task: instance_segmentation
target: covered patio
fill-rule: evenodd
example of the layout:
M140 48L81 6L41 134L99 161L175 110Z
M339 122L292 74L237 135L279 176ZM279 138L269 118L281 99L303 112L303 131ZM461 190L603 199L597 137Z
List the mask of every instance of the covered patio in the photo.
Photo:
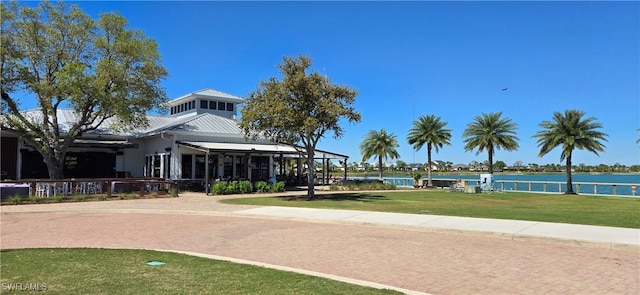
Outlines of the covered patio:
M285 181L289 185L306 185L306 176L308 172L304 164L306 156L303 147L279 143L228 143L193 141L176 141L176 144L204 153L204 162L203 173L206 188L215 179L225 180L236 179L244 179L252 181L269 180ZM342 179L347 177L347 170L348 156L316 149L313 160L321 160L321 170L315 172L319 184L329 184L330 173L330 161L337 158L342 166Z

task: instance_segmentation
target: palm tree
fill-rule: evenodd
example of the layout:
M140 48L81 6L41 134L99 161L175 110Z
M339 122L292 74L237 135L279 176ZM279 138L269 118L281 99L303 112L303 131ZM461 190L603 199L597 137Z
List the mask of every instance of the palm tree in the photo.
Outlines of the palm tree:
M425 143L427 146L427 168L428 173L427 182L427 187L432 187L432 167L431 152L434 147L436 152L444 145L451 145L450 141L451 137L451 130L443 128L447 125L447 121L441 121L439 116L432 115L422 116L413 122L413 127L409 132L407 139L409 144L412 144L416 151L420 150Z
M363 156L363 162L372 157L378 157L379 177L382 181L383 177L382 160L387 158L394 159L400 157L396 149L399 146L396 135L387 133L387 132L384 128L379 131L372 130L366 135L363 141L360 145L360 149Z
M604 151L604 146L601 141L606 141L607 134L597 131L602 125L596 121L594 117L583 119L585 112L578 110L566 110L563 114L559 112L555 112L553 116L553 121L544 121L538 125L544 129L532 136L538 139L537 143L540 148L539 157L543 156L558 146L562 146L561 161L566 159L566 172L567 188L565 194L575 194L572 185L572 153L575 148L592 152L598 155L598 152Z
M519 146L517 142L519 139L514 135L518 125L508 118L501 119L502 112L495 113L483 114L474 118L474 122L468 124L463 134L465 145L465 151L471 151L477 148L477 154L486 150L488 153L488 170L489 174L493 174L493 156L496 149L504 149L508 151L517 150Z

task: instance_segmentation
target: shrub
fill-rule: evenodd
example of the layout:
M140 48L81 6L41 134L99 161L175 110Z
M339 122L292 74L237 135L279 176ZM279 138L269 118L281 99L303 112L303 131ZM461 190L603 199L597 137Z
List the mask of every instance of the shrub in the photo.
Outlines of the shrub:
M240 189L239 188L239 182L237 181L230 181L227 186L227 194L235 194L239 193Z
M259 193L265 193L270 192L271 189L268 183L264 181L258 181L256 184L256 191Z
M283 181L279 181L279 182L274 183L272 187L272 191L277 192L284 192L285 190L285 183Z
M244 180L239 182L239 192L243 194L247 194L252 192L253 188L251 182L247 180Z
M13 196L9 198L8 197L8 202L11 204L17 204L21 203L22 199L22 197L18 195L14 195L16 196Z
M336 184L331 184L330 186L330 190L333 191L342 190L342 186L340 186Z
M422 174L417 172L413 173L411 173L411 177L414 181L414 185L418 185L418 184L420 180L421 178L422 180Z
M211 193L215 195L223 195L227 193L227 183L223 181L218 181L220 182L217 182L212 186Z
M169 189L168 192L171 197L178 197L178 189L175 187L173 187Z
M36 196L29 196L28 199L29 202L34 203L40 203L45 201L45 198Z
M54 200L52 201L58 203L63 202L61 201L65 198L62 196L55 196L50 199Z
M86 200L86 196L82 195L74 195L70 198L74 201L76 201L81 202Z
M350 191L367 190L394 190L397 188L396 185L392 184L375 182L370 182L372 183L364 183L350 184L343 186L333 186L333 185L329 188L332 190L346 190Z

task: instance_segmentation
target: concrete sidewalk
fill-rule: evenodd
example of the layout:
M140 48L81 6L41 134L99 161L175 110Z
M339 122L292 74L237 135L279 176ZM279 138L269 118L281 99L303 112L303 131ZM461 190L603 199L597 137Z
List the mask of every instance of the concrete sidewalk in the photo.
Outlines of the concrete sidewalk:
M239 215L256 216L309 221L340 222L369 225L401 227L440 232L477 233L495 235L512 239L536 239L561 241L576 244L600 244L608 247L623 246L631 246L640 247L640 230L638 229L570 224L528 221L432 215L375 212L348 210L337 210L283 207L262 207L233 212Z

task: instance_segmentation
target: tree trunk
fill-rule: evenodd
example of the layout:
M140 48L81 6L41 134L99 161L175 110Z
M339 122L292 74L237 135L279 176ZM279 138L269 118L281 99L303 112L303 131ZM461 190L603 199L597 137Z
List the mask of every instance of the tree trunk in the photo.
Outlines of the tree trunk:
M572 180L572 173L571 169L572 163L571 155L570 152L566 159L566 183L567 187L565 193L566 194L577 194L573 191Z
M41 153L43 157L43 160L47 166L48 171L50 180L51 179L63 179L64 177L64 156L63 156L59 159L55 159L55 158L49 155L42 153Z
M432 179L432 174L431 155L431 144L427 144L427 171L428 175L427 180L427 187L431 188L432 186L433 188Z
M307 200L311 200L315 199L314 177L315 173L315 165L313 157L314 155L314 151L309 151L309 149L307 149L307 164L309 171L308 169L307 176L307 182L308 186L307 193Z
M382 157L378 156L379 175L379 180L383 181L383 172L382 161Z
M58 179L64 179L64 163L67 150L69 143L73 141L73 137L65 138L65 143L60 144L60 138L56 136L52 141L57 143L59 145L47 146L45 141L40 142L33 140L25 139L29 145L33 146L39 152L43 159L43 161L46 165L49 176L49 179L55 180Z
M493 175L493 149L491 146L488 150L488 158L489 164L488 171L490 175Z

